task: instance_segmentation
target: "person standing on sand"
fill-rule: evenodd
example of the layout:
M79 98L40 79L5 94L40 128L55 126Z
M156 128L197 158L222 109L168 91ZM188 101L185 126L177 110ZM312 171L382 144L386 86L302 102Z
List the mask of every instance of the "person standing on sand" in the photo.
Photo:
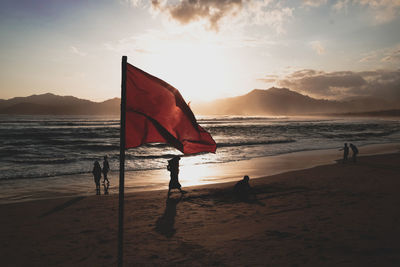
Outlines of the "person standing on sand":
M352 150L352 154L353 162L356 162L356 158L358 153L358 150L356 146L350 143L350 145L349 145Z
M343 160L342 164L343 163L347 162L349 151L349 146L348 148L347 143L344 143L344 146L341 150L340 148L340 152L342 150L344 151L343 156Z
M104 156L103 166L102 170L104 179L103 182L104 185L107 180L107 185L109 185L109 181L107 177L107 175L110 169L109 164L107 158L107 156Z
M100 188L101 172L102 172L101 167L98 161L96 161L95 160L94 165L92 172L94 177L94 181L96 185L96 195L100 195Z
M180 184L178 179L179 169L179 162L180 158L179 156L175 156L175 157L168 161L167 170L170 171L170 180L169 184L168 197L170 194L171 189L179 189L182 195L185 192L181 190L181 184Z

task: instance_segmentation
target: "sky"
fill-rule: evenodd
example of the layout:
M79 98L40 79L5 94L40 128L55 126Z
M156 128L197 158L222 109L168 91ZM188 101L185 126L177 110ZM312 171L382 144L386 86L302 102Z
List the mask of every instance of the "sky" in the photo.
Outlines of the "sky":
M0 99L51 92L60 95L70 95L95 101L101 101L120 96L121 74L121 56L128 55L128 62L166 81L179 90L186 101L206 101L245 94L256 88L285 87L316 98L341 99L356 96L371 96L389 99L400 99L400 0L324 0L284 1L262 0L84 0L0 0Z

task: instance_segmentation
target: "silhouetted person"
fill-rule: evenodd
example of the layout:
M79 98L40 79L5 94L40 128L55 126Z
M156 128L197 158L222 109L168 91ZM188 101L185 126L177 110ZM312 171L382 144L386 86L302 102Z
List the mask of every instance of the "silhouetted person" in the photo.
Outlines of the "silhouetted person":
M107 180L107 185L109 185L109 181L107 177L107 175L110 169L109 164L107 158L107 156L104 156L103 166L102 170L104 179L103 181L104 185Z
M249 176L245 175L242 180L238 181L235 185L234 188L235 197L242 201L248 201L251 193L251 188L249 184Z
M348 158L349 150L349 146L348 148L347 143L344 143L344 146L341 150L340 148L340 152L342 150L344 151L343 156L343 163L347 162Z
M352 150L352 154L353 162L356 162L356 158L358 153L358 150L356 146L350 143L350 145L349 145Z
M95 161L94 164L93 170L92 172L94 177L94 181L96 185L96 195L100 195L100 187L101 173L102 171L100 165L98 161Z
M168 197L170 194L171 189L178 189L182 194L184 193L181 189L181 184L180 184L178 179L179 169L179 162L180 158L179 156L175 156L175 157L168 161L168 165L167 168L169 172L170 170L170 180L169 184Z

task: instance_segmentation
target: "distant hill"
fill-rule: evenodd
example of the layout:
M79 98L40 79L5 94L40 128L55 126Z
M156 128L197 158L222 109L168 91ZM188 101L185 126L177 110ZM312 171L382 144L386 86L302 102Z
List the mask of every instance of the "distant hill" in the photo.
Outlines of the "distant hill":
M235 97L216 100L208 103L199 104L195 104L191 106L195 113L207 115L229 114L234 115L316 115L364 112L377 111L393 109L399 109L400 106L393 103L389 103L382 99L367 97L361 97L343 101L336 101L320 99L315 99L290 90L286 88L277 88L273 87L265 90L256 89L245 95Z
M369 97L362 97L354 98L344 101L336 101L319 99L315 99L290 90L286 88L277 88L273 87L265 90L259 89L255 89L247 94L236 97L221 99L206 103L193 103L190 105L195 114L208 115L270 115L274 116L297 115L321 115L364 116L397 116L399 114L400 104L390 103L381 99ZM0 114L37 115L119 115L120 109L120 98L115 98L101 102L95 102L78 98L71 96L60 96L49 93L45 94L24 97L18 97L7 100L0 100Z
M0 114L36 115L119 115L120 107L120 99L118 98L111 99L103 102L94 102L77 98L72 96L60 96L49 93L46 94L36 95L25 97L18 97L7 100L0 100Z

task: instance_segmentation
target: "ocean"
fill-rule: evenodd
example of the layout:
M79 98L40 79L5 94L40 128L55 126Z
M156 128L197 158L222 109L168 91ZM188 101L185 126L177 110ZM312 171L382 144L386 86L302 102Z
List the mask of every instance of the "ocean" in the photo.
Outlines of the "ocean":
M31 179L66 175L90 173L95 160L102 161L104 155L108 156L112 171L119 169L119 117L81 116L6 116L2 115L0 119L0 179ZM192 164L203 164L228 162L301 151L325 149L342 147L344 142L353 143L360 146L368 144L393 143L400 142L400 121L387 119L305 118L275 117L199 116L198 121L201 126L210 132L217 144L217 151L214 155L210 153L188 156L185 162ZM175 149L165 144L154 143L126 150L126 171L161 169L165 168L168 159L181 153Z
M119 117L89 116L10 116L0 115L0 185L7 190L10 198L18 186L28 188L36 184L37 189L49 184L58 184L62 186L71 186L64 177L85 177L88 181L95 160L102 161L104 155L108 155L111 171L110 175L114 176L113 185L117 184L116 179L119 166ZM200 125L210 132L217 144L216 154L208 153L182 157L181 166L200 165L238 161L293 152L341 148L345 142L362 146L370 144L400 143L400 121L396 119L344 118L324 118L221 116L196 116ZM126 172L165 170L168 159L181 153L168 145L156 143L126 150ZM3 191L3 196L7 199L7 192Z

